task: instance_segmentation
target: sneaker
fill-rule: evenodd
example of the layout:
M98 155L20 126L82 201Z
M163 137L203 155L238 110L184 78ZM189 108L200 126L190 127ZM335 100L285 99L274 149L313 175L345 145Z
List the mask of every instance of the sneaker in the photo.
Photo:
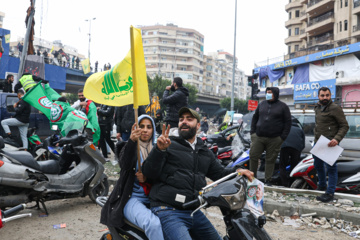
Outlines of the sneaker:
M334 196L335 195L326 193L324 194L320 195L322 196L318 196L317 195L316 200L326 203L332 201L333 201L334 197Z
M327 189L327 187L325 186L323 187L319 187L315 190L322 191L326 191Z

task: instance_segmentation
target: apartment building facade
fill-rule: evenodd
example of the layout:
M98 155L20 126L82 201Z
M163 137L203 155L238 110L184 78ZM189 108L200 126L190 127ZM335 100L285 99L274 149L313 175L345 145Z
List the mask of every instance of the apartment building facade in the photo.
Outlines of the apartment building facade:
M285 40L285 43L288 47L288 54L285 58L285 60L310 54L358 42L360 41L360 0L289 0L289 2L285 7L289 19L285 22L285 26L288 30L288 36Z
M139 27L142 31L144 54L147 72L150 77L154 77L156 75L160 75L167 79L171 79L175 77L181 77L185 83L188 83L196 87L201 94L226 97L231 95L232 67L233 55L223 52L214 53L207 57L204 53L204 35L193 29L183 28L173 24L166 25L142 26ZM246 99L247 89L239 82L245 78L244 72L237 69L235 79L236 84L235 89L235 96Z
M5 13L0 11L0 28L4 27L3 26L4 19L5 17Z

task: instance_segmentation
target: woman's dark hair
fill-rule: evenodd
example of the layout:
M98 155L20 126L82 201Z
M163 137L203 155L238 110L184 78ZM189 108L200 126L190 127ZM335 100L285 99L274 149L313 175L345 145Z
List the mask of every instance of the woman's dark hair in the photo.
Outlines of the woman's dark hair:
M327 87L321 87L320 89L319 87L318 94L319 96L320 92L321 91L325 91L323 92L329 91L331 95L331 90Z

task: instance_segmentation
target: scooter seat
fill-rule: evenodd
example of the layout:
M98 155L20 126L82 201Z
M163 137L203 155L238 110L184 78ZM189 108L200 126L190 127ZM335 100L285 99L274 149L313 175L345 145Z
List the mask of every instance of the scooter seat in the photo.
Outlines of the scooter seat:
M360 166L356 160L355 161L343 162L337 162L337 167L339 175L340 174L348 174L360 172Z
M59 165L58 161L54 160L40 161L36 161L30 153L26 151L3 151L4 155L13 158L24 165L47 174L58 174L60 168Z

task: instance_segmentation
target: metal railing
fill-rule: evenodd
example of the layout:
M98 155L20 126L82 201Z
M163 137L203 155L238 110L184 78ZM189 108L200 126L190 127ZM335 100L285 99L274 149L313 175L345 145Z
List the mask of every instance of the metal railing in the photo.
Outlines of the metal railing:
M360 6L360 1L356 1L354 0L354 7L352 8L356 8Z
M330 18L334 17L334 13L333 12L329 12L319 17L313 19L308 22L308 27L312 26L313 25L326 20Z
M360 29L360 25L354 25L353 28L353 32L359 31Z
M310 1L307 5L308 8L324 0L312 0L314 1Z
M332 33L331 35L327 36L324 36L313 39L308 42L308 46L312 46L316 44L331 40L333 40L334 37Z

